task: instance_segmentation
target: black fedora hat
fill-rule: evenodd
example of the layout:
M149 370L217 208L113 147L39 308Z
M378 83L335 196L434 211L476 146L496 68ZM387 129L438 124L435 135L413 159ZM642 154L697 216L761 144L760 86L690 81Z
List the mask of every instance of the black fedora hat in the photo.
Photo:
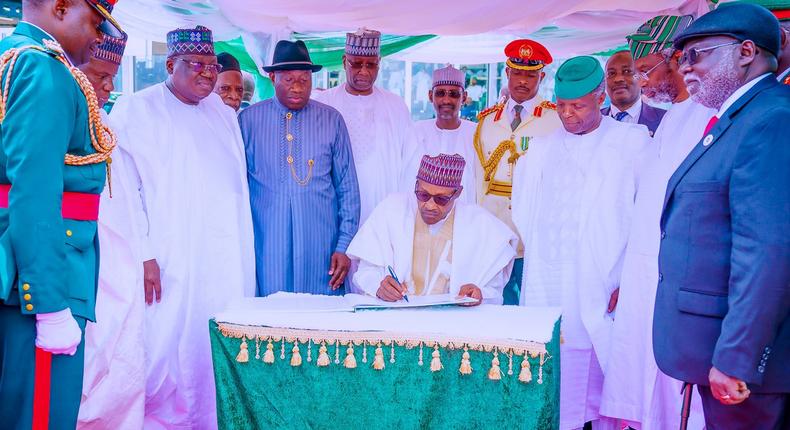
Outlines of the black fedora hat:
M310 58L308 50L304 42L300 40L293 42L285 40L281 40L277 44L274 51L273 60L271 66L264 66L263 69L267 73L279 71L298 70L308 70L315 72L321 70L322 66L313 64Z

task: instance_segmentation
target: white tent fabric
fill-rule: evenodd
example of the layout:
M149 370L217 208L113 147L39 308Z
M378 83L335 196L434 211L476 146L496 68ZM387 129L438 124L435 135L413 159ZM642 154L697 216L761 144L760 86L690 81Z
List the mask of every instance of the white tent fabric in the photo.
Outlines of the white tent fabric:
M274 43L289 36L293 32L303 33L349 31L365 26L390 34L405 35L435 34L441 36L394 55L393 59L440 63L445 62L475 64L502 61L502 48L508 41L521 37L533 37L544 43L555 56L560 58L610 49L625 44L624 35L633 31L647 19L660 14L688 14L699 15L709 10L709 0L555 0L539 3L520 0L437 0L427 3L423 0L293 0L286 2L263 0L125 0L118 3L114 14L130 34L131 52L142 56L133 39L164 41L167 31L180 26L204 25L214 30L215 40L227 40L242 36L254 59L268 61Z

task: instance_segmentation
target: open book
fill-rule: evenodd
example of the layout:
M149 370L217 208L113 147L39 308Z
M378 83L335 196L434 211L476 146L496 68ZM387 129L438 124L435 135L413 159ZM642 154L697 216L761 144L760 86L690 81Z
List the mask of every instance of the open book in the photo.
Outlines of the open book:
M335 312L353 312L361 310L407 308L416 308L473 303L477 300L467 297L458 298L451 294L420 296L409 296L409 301L403 300L395 302L387 302L371 296L356 294L348 294L344 296L330 296L279 292L264 298L245 299L244 307L269 312L300 313Z
M476 303L478 300L468 297L459 297L449 294L443 294L420 296L416 296L412 295L408 296L408 301L404 300L393 302L388 302L371 296L355 294L346 294L344 297L354 310L377 309L410 308L428 307L450 305L457 305L469 303Z

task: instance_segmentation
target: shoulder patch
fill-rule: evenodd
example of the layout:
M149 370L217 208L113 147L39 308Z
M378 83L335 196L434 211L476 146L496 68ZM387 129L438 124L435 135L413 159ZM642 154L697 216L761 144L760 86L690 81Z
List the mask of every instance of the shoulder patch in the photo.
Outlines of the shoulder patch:
M555 112L557 108L556 104L548 101L544 101L540 103L540 107L544 108L545 109L555 110Z
M497 104L493 106L482 111L478 113L477 117L478 121L482 121L485 118L492 113L499 112L503 111L504 105L505 104Z

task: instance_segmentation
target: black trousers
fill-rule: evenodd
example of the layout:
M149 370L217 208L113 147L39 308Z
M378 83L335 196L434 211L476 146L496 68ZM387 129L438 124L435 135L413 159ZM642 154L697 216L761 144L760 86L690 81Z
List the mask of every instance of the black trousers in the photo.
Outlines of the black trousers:
M714 398L709 386L696 386L701 396L707 430L785 430L790 429L790 414L788 410L790 403L790 394L786 393L770 394L763 394L753 393L742 403L735 405L724 405Z

